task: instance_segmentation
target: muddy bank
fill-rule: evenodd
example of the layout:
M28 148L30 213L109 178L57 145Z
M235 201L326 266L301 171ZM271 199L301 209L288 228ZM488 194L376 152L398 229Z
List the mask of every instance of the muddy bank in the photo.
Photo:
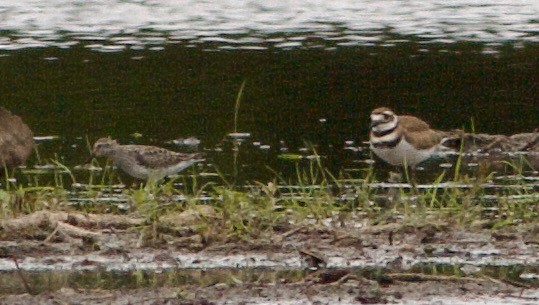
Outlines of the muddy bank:
M464 228L441 222L421 225L411 225L397 222L384 225L368 225L348 220L345 227L332 222L304 223L280 227L259 236L246 237L210 235L197 229L199 213L206 208L205 217L213 217L211 208L203 207L198 211L187 211L176 216L167 225L167 219L153 226L134 215L106 215L42 211L2 222L0 247L0 286L5 297L2 304L54 304L58 303L99 304L236 304L271 304L278 301L283 304L348 303L352 304L439 302L443 304L464 304L479 301L494 303L532 304L539 299L539 227L536 223L490 230L479 223L475 226Z
M535 223L497 229L484 228L485 224L479 222L472 228L453 227L448 222L407 224L397 222L383 225L370 225L349 219L344 225L331 219L317 223L304 223L276 226L273 231L259 232L259 236L237 236L197 230L201 223L196 221L206 209L205 218L216 212L209 206L199 206L196 211L188 210L177 215L165 217L158 223L148 223L142 218L124 215L92 214L41 211L21 217L3 221L0 233L0 271L16 271L13 257L18 259L20 269L28 271L55 270L87 270L94 268L116 271L181 268L243 268L247 267L280 268L303 268L302 256L315 256L318 252L325 267L334 268L361 267L386 267L400 260L399 268L411 267L418 264L431 263L489 265L502 265L520 264L533 266L538 265L539 225Z
M538 266L539 262L537 232L501 232L488 230L472 232L461 230L438 229L433 227L389 227L382 230L361 229L352 233L341 230L313 226L300 228L291 236L277 235L267 240L252 240L248 242L233 240L212 243L204 247L196 242L202 239L196 235L174 239L167 237L168 241L152 246L138 246L140 235L120 232L109 232L97 243L86 240L65 242L21 240L0 242L1 252L0 271L16 271L15 256L20 269L33 272L46 271L83 271L96 270L119 271L217 268L267 268L294 269L308 267L303 258L311 256L317 258L325 268L370 267L406 270L420 264L464 264L496 266L521 265Z

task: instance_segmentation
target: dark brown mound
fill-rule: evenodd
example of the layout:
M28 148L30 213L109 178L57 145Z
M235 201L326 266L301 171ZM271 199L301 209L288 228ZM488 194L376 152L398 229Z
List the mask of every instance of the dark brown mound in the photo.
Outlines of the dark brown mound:
M23 122L19 116L14 115L9 111L2 107L0 107L0 169L5 167L12 168L25 163L32 151L33 145L33 134L29 127Z
M447 132L441 132L445 137L441 145L456 151L462 150L464 153L477 152L485 154L482 161L490 163L491 165L506 160L513 152L513 161L524 159L534 170L539 170L539 128L533 132L525 133L520 133L509 136L503 135L498 135L467 133L460 130L455 130Z
M452 130L454 131L444 132L446 138L443 142L444 146L457 150L461 149L461 144L464 152L478 151L486 153L503 152L539 152L539 132L538 130L528 133L521 133L510 136L502 135L498 135L467 133L460 130Z

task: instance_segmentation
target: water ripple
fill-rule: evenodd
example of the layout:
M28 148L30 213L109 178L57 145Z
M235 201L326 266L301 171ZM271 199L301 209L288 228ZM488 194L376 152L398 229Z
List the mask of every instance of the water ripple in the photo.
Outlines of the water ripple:
M458 41L489 42L539 42L539 0L523 0L513 3L500 0L462 0L449 2L438 0L403 1L353 0L330 1L320 0L292 1L281 0L269 1L253 0L249 1L137 0L104 0L82 1L50 0L7 0L0 4L0 34L0 50L15 50L23 48L56 47L66 48L83 41L103 41L102 47L95 47L97 51L114 52L129 48L152 45L160 45L172 42L199 43L212 43L233 48L268 49L268 44L276 48L320 47L306 42L312 37L322 38L331 47L353 45L369 45L381 43L391 35L416 37L425 42L452 43ZM302 40L296 40L289 37L291 33L301 33ZM275 40L275 36L284 37L284 40Z

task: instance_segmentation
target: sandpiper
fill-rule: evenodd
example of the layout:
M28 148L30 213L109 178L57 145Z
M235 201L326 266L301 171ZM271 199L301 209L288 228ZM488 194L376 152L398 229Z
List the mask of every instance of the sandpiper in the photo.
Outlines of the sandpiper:
M438 150L438 145L442 139L442 133L438 131L431 129L427 123L417 117L402 115L398 116L393 111L386 107L374 109L371 114L370 137L370 146L372 151L383 160L390 164L398 166L406 165L414 168L420 163L435 155Z
M92 154L93 157L106 157L112 159L115 166L135 178L145 180L152 180L156 181L179 172L198 162L204 161L201 153L191 153L187 154L171 151L160 147L141 145L120 145L117 141L108 137L106 138L101 138L95 142Z
M33 134L29 127L23 122L19 116L14 115L9 111L2 107L0 107L0 169L5 168L3 167L12 168L24 163L32 152L34 143L33 140Z

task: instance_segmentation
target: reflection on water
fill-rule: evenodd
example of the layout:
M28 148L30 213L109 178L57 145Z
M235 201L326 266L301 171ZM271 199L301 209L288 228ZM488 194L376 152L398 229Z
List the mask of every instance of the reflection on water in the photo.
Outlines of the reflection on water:
M521 44L525 42L538 42L538 28L539 4L536 0L506 1L493 0L481 1L476 0L446 1L431 0L411 1L346 0L336 1L311 0L305 1L235 1L231 0L215 1L134 0L130 1L116 0L75 1L53 0L22 0L18 1L3 1L0 5L1 30L4 37L0 39L0 50L11 50L36 47L51 47L68 48L85 41L93 41L85 46L102 52L115 52L131 49L137 50L144 48L159 50L163 45L171 43L191 44L212 43L210 48L255 50L270 48L282 49L299 48L325 48L348 46L391 46L401 42L419 38L425 43L454 43L458 41L488 42L496 45L506 42ZM405 37L396 40L388 38L387 34Z
M28 280L33 293L53 292L61 288L89 289L106 290L147 288L170 287L181 287L187 285L207 287L222 283L255 283L259 286L270 284L297 283L311 279L314 271L296 264L292 266L278 264L262 267L249 266L217 268L207 267L203 265L192 268L181 268L175 267L163 268L159 262L150 268L144 268L140 269L133 266L127 271L110 270L100 264L107 266L107 257L101 262L86 261L86 266L78 266L69 271L50 268L43 268L39 271L32 272ZM539 284L536 278L526 278L527 275L537 275L537 268L532 266L525 266L518 264L509 264L493 266L480 266L461 264L431 263L418 263L410 268L407 274L446 276L454 276L464 280L468 277L472 280L477 277L485 276L492 281L510 281L515 285L519 284L534 287ZM323 269L323 275L327 275L326 280L335 281L344 276L355 276L382 282L393 274L399 275L399 270L372 266L351 267L340 266ZM20 281L12 279L21 277L16 272L10 271L0 273L0 294L11 294L28 292ZM465 272L466 268L475 270L472 274Z

